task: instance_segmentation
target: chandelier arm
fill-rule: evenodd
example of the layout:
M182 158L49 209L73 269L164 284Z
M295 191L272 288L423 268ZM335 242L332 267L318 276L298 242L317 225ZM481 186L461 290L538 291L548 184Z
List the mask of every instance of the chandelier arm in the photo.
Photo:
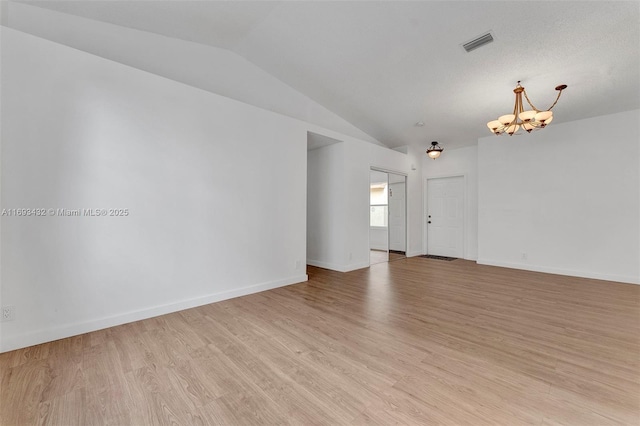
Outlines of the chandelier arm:
M517 124L518 120L518 116L519 112L518 113L519 100L521 103L521 95L520 97L518 93L516 93L516 97L514 105L513 113L514 117L512 121L506 126L505 127L507 128L516 124Z
M519 93L516 93L516 97L514 105L513 114L514 117L507 127L508 127L519 124L518 122L519 112L520 112L521 96Z
M520 94L519 99L519 104L518 113L516 116L516 124L522 125L523 123L522 119L520 117L520 113L524 112L522 97Z
M542 111L534 106L528 97L526 90L525 91L523 87L523 92L527 101L532 108L533 110L540 111ZM562 89L561 91L560 89L557 97L553 104L546 110L550 111L557 103L562 93Z
M557 97L555 101L548 109L550 111L557 103L562 93L562 89L561 91L560 89Z
M527 95L526 90L525 91L523 87L523 92L528 103L530 105L532 109L536 111L541 111L535 107L530 100ZM557 103L557 98L556 101ZM559 99L559 96L558 97ZM554 104L555 106L555 103Z

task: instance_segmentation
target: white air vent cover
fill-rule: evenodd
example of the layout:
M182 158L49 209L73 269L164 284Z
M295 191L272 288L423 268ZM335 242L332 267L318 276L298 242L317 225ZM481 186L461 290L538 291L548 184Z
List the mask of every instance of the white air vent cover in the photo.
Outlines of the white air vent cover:
M469 52L494 41L494 37L492 36L491 32L488 32L470 41L465 43L462 45L465 51Z

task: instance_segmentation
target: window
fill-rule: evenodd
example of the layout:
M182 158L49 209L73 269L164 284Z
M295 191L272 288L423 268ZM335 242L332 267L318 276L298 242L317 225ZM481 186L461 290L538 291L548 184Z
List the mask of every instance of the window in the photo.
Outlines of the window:
M371 184L370 191L370 227L388 227L388 192L386 183L381 183L379 184Z
M388 227L387 221L388 215L388 206L371 206L370 221L370 227Z

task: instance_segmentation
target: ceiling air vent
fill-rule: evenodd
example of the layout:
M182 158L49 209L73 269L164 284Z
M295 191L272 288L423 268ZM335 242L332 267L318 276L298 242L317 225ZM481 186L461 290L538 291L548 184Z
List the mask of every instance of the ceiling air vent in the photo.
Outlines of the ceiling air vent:
M468 42L467 42L462 45L466 52L470 52L482 46L495 41L491 33L488 32L484 34Z

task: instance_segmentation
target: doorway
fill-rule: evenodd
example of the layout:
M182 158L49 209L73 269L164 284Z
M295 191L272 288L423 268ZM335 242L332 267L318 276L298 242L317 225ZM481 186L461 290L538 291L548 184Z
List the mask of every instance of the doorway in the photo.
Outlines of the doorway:
M406 176L399 174L376 169L371 169L370 175L370 264L381 263L406 258Z
M425 233L426 243L426 254L458 258L464 258L464 215L465 179L463 175L450 177L427 179L426 189L427 193L425 199L427 200Z

